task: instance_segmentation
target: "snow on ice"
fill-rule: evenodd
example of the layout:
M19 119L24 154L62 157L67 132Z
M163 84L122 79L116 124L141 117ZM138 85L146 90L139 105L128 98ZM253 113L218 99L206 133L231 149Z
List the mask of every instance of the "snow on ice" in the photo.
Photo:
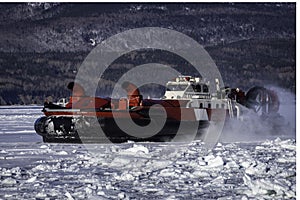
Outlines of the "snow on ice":
M9 109L0 110L0 141L1 145L0 158L0 199L135 199L283 199L296 199L296 143L294 138L270 138L257 142L218 143L213 149L206 149L205 145L198 140L191 143L138 143L130 142L116 145L110 144L91 145L73 144L44 144L33 132L33 127L29 126L39 114L39 108L24 108L26 113L26 133L22 132L18 120L24 116L23 112Z

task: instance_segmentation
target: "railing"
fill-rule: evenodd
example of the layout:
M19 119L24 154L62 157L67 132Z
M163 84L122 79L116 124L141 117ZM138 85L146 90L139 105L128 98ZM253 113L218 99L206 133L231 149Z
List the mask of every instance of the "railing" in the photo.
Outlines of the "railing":
M228 106L229 114L230 118L233 118L234 117L233 113L233 109L231 99L228 99Z
M210 99L211 97L212 96L208 93L201 93L191 92L187 92L184 94L187 98L200 99Z

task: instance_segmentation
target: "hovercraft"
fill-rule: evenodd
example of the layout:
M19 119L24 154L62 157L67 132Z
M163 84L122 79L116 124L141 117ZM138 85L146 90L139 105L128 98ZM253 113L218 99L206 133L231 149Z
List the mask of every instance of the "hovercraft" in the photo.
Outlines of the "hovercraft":
M223 88L219 88L219 80L215 81L217 93L210 93L210 83L201 78L188 76L180 76L172 80L167 82L164 96L160 99L144 99L139 90L135 85L129 82L125 82L122 86L127 92L127 97L118 99L94 97L85 96L84 88L80 84L72 82L67 87L74 92L68 103L61 104L57 104L50 102L45 102L43 110L44 116L36 120L34 127L36 132L43 137L44 142L100 143L107 142L119 143L129 141L145 141L160 142L171 141L175 138L193 137L193 139L202 139L208 134L207 130L211 124L230 119L234 119L241 120L244 110L252 110L261 116L266 116L277 112L279 108L279 103L277 95L274 92L263 87L254 87L246 93L237 88L233 89L227 87ZM137 131L136 126L139 127Z

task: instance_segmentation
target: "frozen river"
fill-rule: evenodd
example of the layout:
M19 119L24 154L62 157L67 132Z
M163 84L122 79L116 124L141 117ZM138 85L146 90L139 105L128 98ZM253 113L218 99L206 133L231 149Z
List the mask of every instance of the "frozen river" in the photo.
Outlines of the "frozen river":
M244 141L243 137L234 141L229 141L224 138L210 151L199 141L188 143L128 143L115 145L111 144L88 145L74 144L44 144L39 136L35 134L33 127L34 120L42 115L41 107L31 106L0 107L0 199L152 199L296 199L296 144L293 130L288 136L276 135L271 135L256 137L249 137ZM252 140L248 138L259 138Z

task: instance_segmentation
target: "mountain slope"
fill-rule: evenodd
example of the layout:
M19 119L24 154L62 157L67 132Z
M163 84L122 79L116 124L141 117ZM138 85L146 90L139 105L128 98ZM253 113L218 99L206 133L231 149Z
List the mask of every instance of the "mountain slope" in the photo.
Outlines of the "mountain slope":
M276 4L272 3L250 3L232 4L228 3L178 4L171 3L157 4L110 4L33 3L21 4L0 4L0 104L15 104L42 103L45 97L50 95L56 98L67 96L69 92L64 88L67 82L74 79L78 68L85 57L94 47L90 39L98 43L113 35L132 28L155 26L172 29L183 33L191 37L205 47L217 64L222 74L226 85L247 89L255 84L263 85L268 84L274 84L291 90L295 90L295 4L291 3ZM113 67L117 70L122 71L120 67ZM124 62L135 62L130 59ZM169 63L176 67L177 63ZM104 84L106 89L111 87Z

